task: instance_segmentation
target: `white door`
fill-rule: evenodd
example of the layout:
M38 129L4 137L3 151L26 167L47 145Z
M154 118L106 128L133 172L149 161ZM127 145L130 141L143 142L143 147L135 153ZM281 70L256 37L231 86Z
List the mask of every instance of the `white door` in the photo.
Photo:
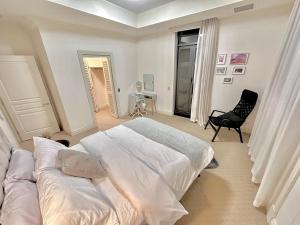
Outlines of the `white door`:
M108 101L112 115L117 118L118 118L118 114L116 100L114 90L114 85L111 68L108 58L103 58L102 62L103 64L103 70L105 82L105 87L107 95Z
M45 87L33 56L0 56L0 96L3 103L22 141L30 139L34 136L38 136L43 134L46 132L59 132L59 127L54 112L49 100Z

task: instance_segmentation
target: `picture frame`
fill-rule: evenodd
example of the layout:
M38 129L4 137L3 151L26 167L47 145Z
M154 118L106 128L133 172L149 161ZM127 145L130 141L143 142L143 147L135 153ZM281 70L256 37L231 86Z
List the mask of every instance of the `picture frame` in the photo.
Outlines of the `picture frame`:
M235 75L244 75L246 70L246 66L234 66L233 69L232 74Z
M224 77L223 80L223 84L232 84L233 82L233 77Z
M230 64L233 65L246 65L248 61L249 55L249 53L233 53L232 55L231 53Z
M227 57L227 54L218 54L217 57L217 65L225 65Z
M227 67L216 67L216 75L226 75L227 69Z

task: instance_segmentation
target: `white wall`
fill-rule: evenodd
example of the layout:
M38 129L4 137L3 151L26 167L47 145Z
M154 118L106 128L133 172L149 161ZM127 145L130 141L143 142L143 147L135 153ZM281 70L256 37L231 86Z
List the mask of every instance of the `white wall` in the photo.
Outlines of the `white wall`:
M0 20L0 54L3 55L34 55L34 51L29 34L18 24L17 23L9 22L5 20Z
M90 108L77 53L78 50L108 52L112 54L112 65L114 73L114 77L116 82L115 89L120 88L120 93L117 93L117 99L119 114L123 115L127 114L128 95L137 79L136 64L136 43L134 39L127 38L120 35L111 33L91 30L86 28L67 25L48 24L44 23L39 25L39 29L43 43L57 88L58 94L63 106L70 129L70 133L74 134L88 129L95 126L93 115Z
M18 23L11 22L4 20L0 20L0 55L36 55L32 45L30 37L27 31L22 28ZM0 108L0 126L8 137L12 144L17 145L17 139L14 133L7 120L6 116Z
M241 53L246 52L250 53L245 75L233 75L233 84L230 85L222 83L223 79L223 76L215 76L214 81L212 99L212 109L217 109L227 111L232 109L238 101L242 90L246 88L258 92L260 101L262 94L267 83L270 79L275 68L280 49L280 44L286 28L290 9L288 8L277 8L277 9L245 14L220 20L219 49L218 53L227 53L227 75L231 76L233 66L229 66L230 56L231 53ZM243 127L244 131L251 132L258 106L258 103L255 110L248 119Z
M143 78L143 74L154 74L154 90L157 94L157 108L158 112L168 114L173 114L173 93L174 81L175 59L175 32L166 32L168 33L163 33L153 36L145 37L138 41L137 49L138 53L138 58L137 63L139 80L140 78L141 82Z
M14 146L18 146L18 139L17 139L15 134L9 123L7 118L6 117L6 113L5 115L3 111L0 107L0 125L1 129L2 129L12 145Z
M213 87L212 100L212 108L226 111L232 109L237 102L243 89L248 88L258 92L260 98L267 82L270 78L273 70L276 64L276 60L279 52L281 39L284 33L290 11L289 7L280 8L248 13L239 14L233 17L221 19L220 24L219 53L249 52L250 56L248 65L246 75L242 76L235 76L233 85L222 85L222 76L215 76ZM138 73L140 78L143 73L154 73L155 77L155 89L158 94L158 111L162 112L171 113L173 109L174 66L175 58L175 33L170 31L167 33L162 33L154 36L141 38L138 42ZM244 130L250 131L253 125L254 113L245 125ZM232 68L230 67L227 72L230 73Z

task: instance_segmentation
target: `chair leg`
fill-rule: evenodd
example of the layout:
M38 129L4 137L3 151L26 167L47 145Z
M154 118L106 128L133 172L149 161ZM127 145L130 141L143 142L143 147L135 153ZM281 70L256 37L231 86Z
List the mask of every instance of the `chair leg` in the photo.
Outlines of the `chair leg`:
M242 142L243 144L243 140L241 130L239 127L238 129L236 129L239 134L241 144Z
M205 129L206 129L209 123L209 118L204 128Z
M221 128L221 126L219 126L216 131L214 136L212 140L213 143L215 139Z

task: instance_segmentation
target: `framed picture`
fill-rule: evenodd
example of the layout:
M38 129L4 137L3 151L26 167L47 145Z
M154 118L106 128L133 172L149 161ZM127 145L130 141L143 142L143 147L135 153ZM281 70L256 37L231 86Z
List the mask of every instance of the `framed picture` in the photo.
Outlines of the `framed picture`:
M217 57L217 65L225 65L227 56L227 54L218 54Z
M233 67L232 75L233 74L234 75L244 75L245 74L246 66L237 66Z
M216 75L226 75L227 67L216 67Z
M223 84L232 84L233 82L233 78L231 77L224 77L223 82Z
M249 55L249 53L233 53L235 54L231 54L230 64L233 65L246 65L248 61Z

